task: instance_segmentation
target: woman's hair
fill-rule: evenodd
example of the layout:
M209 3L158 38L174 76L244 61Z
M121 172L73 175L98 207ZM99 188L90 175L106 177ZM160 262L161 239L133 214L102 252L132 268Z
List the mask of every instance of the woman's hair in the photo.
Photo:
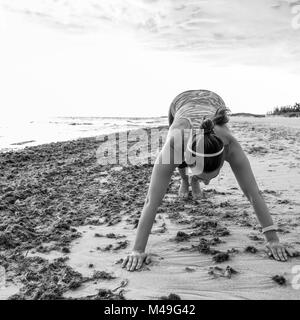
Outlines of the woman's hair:
M201 129L204 129L204 154L210 154L219 152L224 146L224 145L221 139L215 135L214 128L215 125L222 125L228 122L229 120L227 113L228 109L224 107L219 107L216 112L212 119L208 118L203 121L201 125ZM204 157L204 165L203 172L211 172L219 168L221 164L222 160L223 152L221 154L213 157ZM196 152L197 140L193 139L192 144L192 150Z

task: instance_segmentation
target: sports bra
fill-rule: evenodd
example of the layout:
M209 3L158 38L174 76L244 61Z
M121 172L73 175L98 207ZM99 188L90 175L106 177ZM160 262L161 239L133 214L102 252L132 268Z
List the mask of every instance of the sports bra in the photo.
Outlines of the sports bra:
M184 119L188 120L193 130L194 129L199 128L205 118L213 118L218 108L222 107L227 108L222 98L217 94L211 91L207 90L189 90L182 93L175 97L170 106L171 110L174 120L179 119ZM185 161L177 167L181 168L185 168L187 165ZM184 153L182 158L184 159Z
M208 117L212 119L219 107L226 107L226 106L222 98L214 92L206 90L189 90L182 93L175 97L171 105L171 113L175 119L187 119L190 123L193 128L199 128L204 119Z

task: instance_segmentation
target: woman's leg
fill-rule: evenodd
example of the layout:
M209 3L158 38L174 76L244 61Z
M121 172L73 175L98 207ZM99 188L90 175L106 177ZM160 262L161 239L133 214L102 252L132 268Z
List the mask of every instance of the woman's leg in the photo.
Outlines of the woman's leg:
M188 198L189 190L189 186L191 186L192 190L192 196L194 200L201 199L202 197L202 192L200 186L199 180L197 178L193 177L190 178L186 175L185 168L178 168L181 178L181 184L179 190L179 197L184 199Z
M179 174L180 172L181 180L181 184L179 190L179 197L184 199L188 198L189 190L189 179L187 175L186 174L185 168L178 168Z
M179 197L184 198L184 199L188 198L189 188L189 180L187 175L186 174L185 168L182 168L178 167L178 170L180 174L181 178L181 183L179 191ZM174 120L174 116L172 115L171 106L170 106L168 114L168 117L169 127L171 126Z
M173 116L171 111L171 107L169 108L168 117L169 127L170 127L174 120L174 116Z
M180 174L181 178L181 184L179 190L179 197L185 199L187 199L189 194L189 186L191 182L192 190L192 195L194 200L201 198L202 195L199 182L198 180L192 178L189 182L189 178L186 174L186 169L187 168L183 167L182 168L178 167L178 170ZM169 127L171 126L174 120L174 116L172 115L171 106L170 106L168 114L168 117Z
M202 194L200 186L200 183L198 179L193 177L191 177L190 182L190 184L192 188L192 196L194 200L200 199L202 198Z
M188 198L189 190L189 180L187 174L186 176L186 172L185 167L182 168L178 167L178 170L180 174L181 178L181 184L179 190L179 197L186 199ZM168 117L169 127L171 126L174 120L174 116L172 115L171 106L170 106L168 114Z

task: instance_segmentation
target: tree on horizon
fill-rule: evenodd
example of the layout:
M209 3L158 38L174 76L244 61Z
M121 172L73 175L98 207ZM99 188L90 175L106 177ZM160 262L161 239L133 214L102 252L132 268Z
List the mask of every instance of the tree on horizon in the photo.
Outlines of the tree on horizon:
M290 113L295 114L300 113L300 103L296 103L292 106L290 105L278 107L276 107L272 110L274 111L267 112L268 115L278 115Z

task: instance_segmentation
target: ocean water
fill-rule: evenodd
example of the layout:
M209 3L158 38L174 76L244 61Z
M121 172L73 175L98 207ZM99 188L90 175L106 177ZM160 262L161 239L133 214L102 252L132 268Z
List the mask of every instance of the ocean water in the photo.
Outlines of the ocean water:
M162 125L167 125L167 117L151 117L147 118L137 117L120 118L114 117L54 117L50 118L27 120L13 119L8 120L0 119L0 152L4 152L12 150L18 150L29 146L33 146L51 142L66 141L80 138L97 136L111 133L148 127L156 127ZM300 118L290 118L278 116L259 118L247 117L231 117L229 124L248 122L253 123L253 127L260 125L267 127L282 127L300 130Z
M0 152L4 152L21 149L27 146L33 146L46 143L71 140L79 138L97 136L103 134L107 134L115 132L130 130L146 127L154 127L167 124L167 117L141 118L119 118L97 117L52 117L52 118L29 120L9 120L5 121L1 118L0 125Z

